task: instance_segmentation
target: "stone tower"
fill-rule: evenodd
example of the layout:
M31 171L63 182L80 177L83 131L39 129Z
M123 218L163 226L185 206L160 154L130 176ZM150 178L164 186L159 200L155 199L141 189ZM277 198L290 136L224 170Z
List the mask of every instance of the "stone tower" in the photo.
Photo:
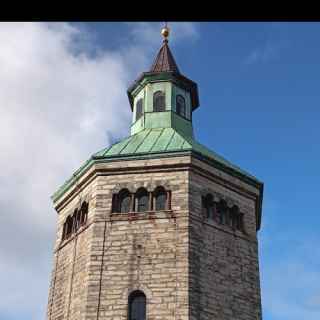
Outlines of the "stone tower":
M53 269L48 302L47 319L54 320L261 320L261 308L257 232L260 227L263 190L263 184L254 177L221 157L196 141L193 133L192 114L199 106L197 84L181 74L168 45L168 31L167 27L162 31L164 41L150 70L141 74L127 91L133 116L130 137L92 155L52 197L58 217Z

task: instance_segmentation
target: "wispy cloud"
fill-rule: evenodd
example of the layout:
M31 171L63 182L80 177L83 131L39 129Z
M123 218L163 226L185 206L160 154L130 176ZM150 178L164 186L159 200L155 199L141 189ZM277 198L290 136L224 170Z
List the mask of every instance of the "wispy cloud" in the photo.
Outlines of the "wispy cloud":
M279 47L274 44L269 43L264 46L259 48L254 49L247 57L245 60L245 64L252 64L260 62L264 63L269 61L277 57L277 55L279 52Z
M265 63L276 60L281 57L282 52L287 46L289 42L288 35L288 25L281 23L269 23L265 34L261 33L263 35L267 38L264 41L252 49L247 55L244 59L244 64L249 65L260 63Z
M119 51L97 50L92 55L92 48L98 45L87 30L65 23L0 23L0 41L3 45L0 51L0 132L1 136L0 143L1 154L0 165L3 170L0 179L0 223L2 227L0 235L0 318L26 318L35 320L44 318L47 301L53 242L56 224L56 214L52 207L50 196L72 173L85 160L93 153L128 134L131 115L126 95L127 86L143 68L147 60L148 41L155 29L153 24L132 24L135 39ZM186 34L193 38L193 27L185 25ZM143 29L145 33L135 33L136 28Z

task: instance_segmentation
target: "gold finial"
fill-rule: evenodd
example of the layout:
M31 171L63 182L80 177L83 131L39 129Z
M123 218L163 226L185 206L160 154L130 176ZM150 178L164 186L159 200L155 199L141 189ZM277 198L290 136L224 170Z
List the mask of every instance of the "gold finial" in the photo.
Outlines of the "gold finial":
M170 33L170 29L167 27L167 23L166 22L164 28L162 28L161 33L164 38L164 41L168 41L167 39Z

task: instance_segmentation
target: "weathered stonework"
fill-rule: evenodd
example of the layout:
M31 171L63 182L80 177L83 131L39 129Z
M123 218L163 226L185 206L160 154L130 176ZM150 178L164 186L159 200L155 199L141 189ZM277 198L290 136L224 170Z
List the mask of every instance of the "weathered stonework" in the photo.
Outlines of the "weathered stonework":
M192 114L199 106L197 84L180 73L168 45L169 28L164 28L162 33L165 38L153 65L149 72L143 72L127 91L133 115L133 121L130 136L92 155L53 195L54 204L58 213L57 234L54 252L54 263L48 303L47 320L145 320L145 305L147 320L261 320L257 232L260 228L263 184L250 174L240 169L196 141L193 134ZM135 298L137 308L128 316L128 296ZM153 207L167 209L160 211L144 211ZM140 212L130 212L134 207L133 198ZM220 208L213 214L213 208Z
M96 164L81 177L76 185L65 193L55 204L58 213L57 234L54 252L54 263L48 303L47 320L104 320L108 319L121 320L127 319L128 305L128 296L133 290L141 289L147 297L147 320L182 320L197 319L224 320L260 320L261 316L258 259L256 230L257 226L257 205L260 195L259 189L190 155L176 157L111 161ZM119 214L111 214L112 194L125 187L133 192L141 186L152 192L160 184L171 191L171 211ZM237 204L244 214L245 233L208 221L201 213L201 195L209 190L231 203ZM65 219L85 199L89 204L88 221L74 236L62 242L62 230Z

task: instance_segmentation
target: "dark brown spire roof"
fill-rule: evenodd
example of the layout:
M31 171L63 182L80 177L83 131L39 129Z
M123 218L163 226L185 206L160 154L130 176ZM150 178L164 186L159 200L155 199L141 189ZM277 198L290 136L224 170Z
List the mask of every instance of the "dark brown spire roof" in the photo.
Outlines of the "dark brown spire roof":
M170 50L168 45L168 41L165 39L162 46L159 51L155 60L150 70L150 72L168 72L172 71L173 72L180 73L178 67Z

